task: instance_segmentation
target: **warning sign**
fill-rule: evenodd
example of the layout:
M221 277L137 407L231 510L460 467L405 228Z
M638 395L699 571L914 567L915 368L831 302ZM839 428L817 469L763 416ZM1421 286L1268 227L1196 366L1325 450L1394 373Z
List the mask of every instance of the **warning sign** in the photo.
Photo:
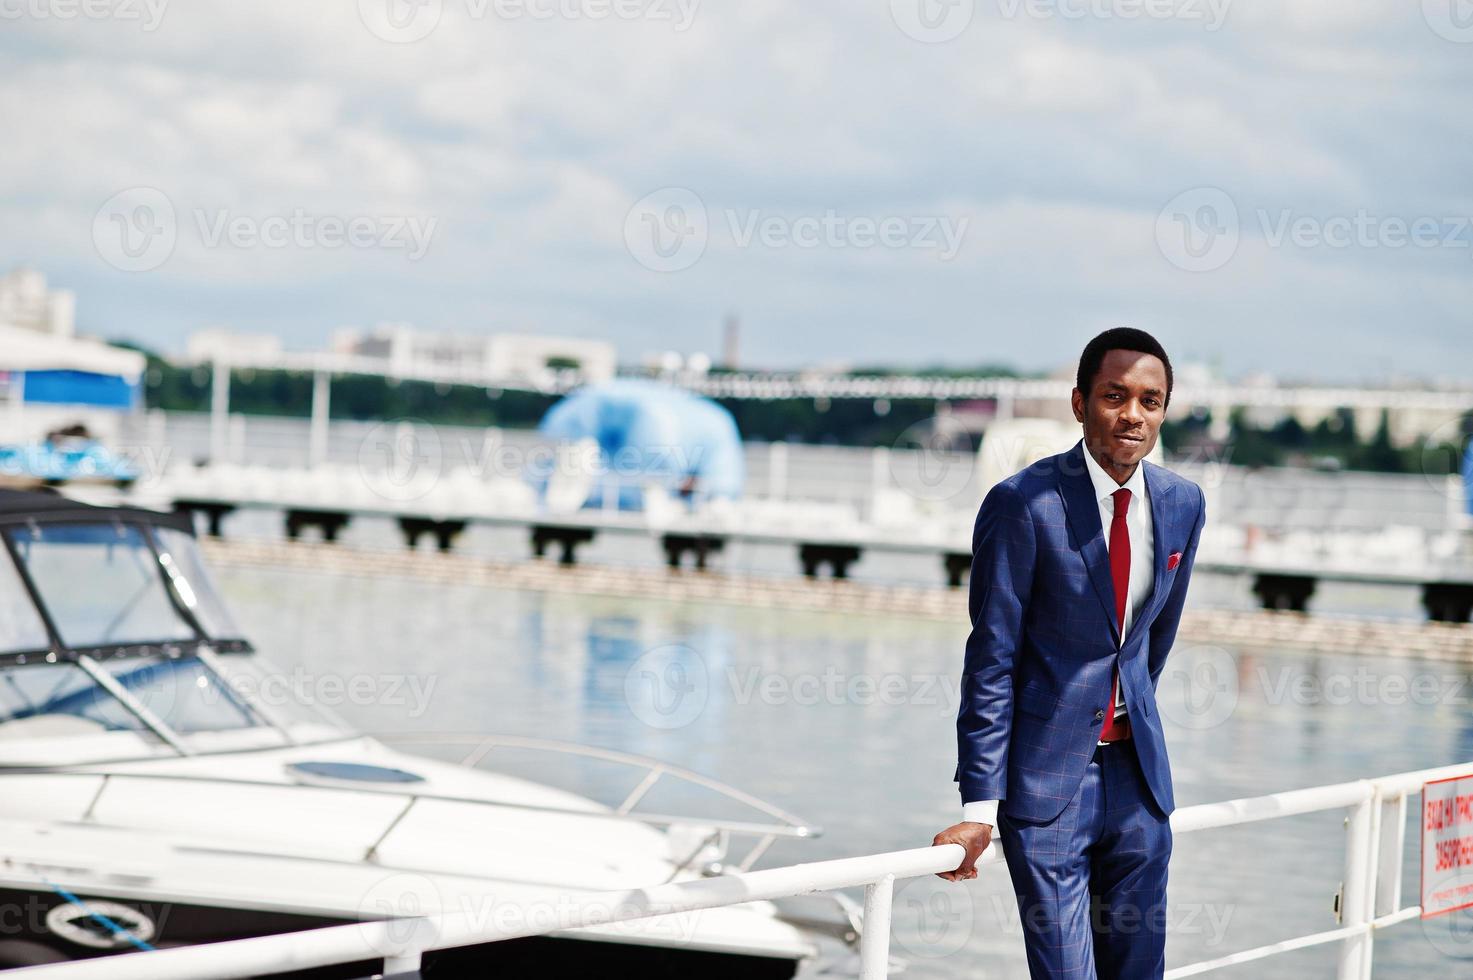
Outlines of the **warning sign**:
M1473 775L1425 783L1423 788L1421 897L1422 919L1473 906Z

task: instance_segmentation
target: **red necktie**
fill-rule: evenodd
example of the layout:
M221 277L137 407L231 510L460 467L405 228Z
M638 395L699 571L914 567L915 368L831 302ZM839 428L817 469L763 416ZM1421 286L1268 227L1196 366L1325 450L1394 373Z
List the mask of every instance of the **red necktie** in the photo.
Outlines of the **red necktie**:
M1114 508L1109 541L1109 553L1118 627L1122 637L1125 630L1125 616L1130 574L1131 552L1126 517L1132 492L1124 487L1113 492ZM1124 717L1117 723L1115 717L1115 706L1118 698L1119 672L1118 661L1114 670L1110 700L1106 710L1100 739L1106 741L1122 738L1129 733L1128 717Z

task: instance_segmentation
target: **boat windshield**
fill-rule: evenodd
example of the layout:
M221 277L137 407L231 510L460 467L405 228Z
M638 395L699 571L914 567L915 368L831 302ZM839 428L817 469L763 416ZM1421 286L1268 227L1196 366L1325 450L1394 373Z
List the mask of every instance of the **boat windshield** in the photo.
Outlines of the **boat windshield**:
M337 717L302 700L276 670L249 650L210 578L193 536L180 529L124 523L32 523L5 530L11 549L40 601L39 609L15 564L0 554L0 704L0 766L70 764L191 752L222 751L341 738L350 732ZM59 642L48 637L48 618ZM222 647L246 652L216 653Z
M11 529L8 534L45 607L50 614L63 643L74 649L112 645L193 640L197 634L169 598L165 577L160 574L160 562L137 525L119 524L32 524Z
M61 765L174 755L177 751L150 721L156 721L173 740L191 752L203 753L306 743L344 737L346 729L336 720L293 699L277 698L258 704L255 692L289 689L261 679L278 676L251 654L230 654L207 661L198 656L166 657L155 655L117 657L101 663L98 668L152 717L146 721L78 663L41 661L0 667L0 766Z

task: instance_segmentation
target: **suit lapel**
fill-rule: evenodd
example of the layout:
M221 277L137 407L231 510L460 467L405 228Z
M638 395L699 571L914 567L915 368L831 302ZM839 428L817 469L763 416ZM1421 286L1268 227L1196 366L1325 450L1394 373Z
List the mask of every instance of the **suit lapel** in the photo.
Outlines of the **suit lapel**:
M1114 593L1108 555L1098 505L1083 456L1083 446L1081 442L1062 456L1059 478L1059 486L1070 526L1073 530L1095 591L1100 602L1112 637L1118 643L1118 627L1116 623Z
M1099 507L1083 456L1083 441L1061 456L1059 487L1069 523L1081 545L1080 550L1113 640L1120 646L1118 626L1116 622L1114 588ZM1159 468L1142 460L1141 465L1146 468L1143 477L1152 508L1153 564L1153 585L1151 597L1132 621L1126 640L1132 640L1143 625L1151 621L1165 597L1164 581L1170 541L1175 540L1174 484L1159 478Z
M1166 574L1166 562L1170 552L1169 541L1177 540L1174 532L1176 516L1174 484L1160 478L1161 469L1143 460L1140 464L1145 468L1143 477L1152 508L1153 566L1153 586L1151 596L1134 619L1126 638L1127 643L1134 638L1142 625L1152 621L1166 596L1164 585Z

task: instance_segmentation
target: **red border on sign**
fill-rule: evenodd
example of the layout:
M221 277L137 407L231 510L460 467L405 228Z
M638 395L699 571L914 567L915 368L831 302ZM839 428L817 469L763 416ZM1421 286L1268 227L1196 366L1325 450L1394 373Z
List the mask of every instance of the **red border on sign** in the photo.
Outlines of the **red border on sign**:
M1419 905L1425 893L1425 830L1422 826L1426 812L1426 787L1436 784L1466 780L1473 780L1473 773L1461 776L1447 777L1435 780L1425 781L1423 785L1422 808L1418 816L1419 838ZM1444 909L1429 913L1423 908L1420 918L1424 920L1468 908L1473 907L1473 900L1461 905Z

